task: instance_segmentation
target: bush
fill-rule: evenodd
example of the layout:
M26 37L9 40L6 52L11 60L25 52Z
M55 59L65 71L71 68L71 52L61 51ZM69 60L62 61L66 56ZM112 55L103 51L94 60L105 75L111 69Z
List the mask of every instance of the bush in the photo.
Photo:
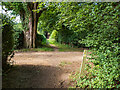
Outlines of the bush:
M17 49L22 49L24 46L24 40L23 42L24 38L24 34L23 31L15 31L14 37L15 39L15 43L14 48Z
M54 43L55 41L56 43L57 39L58 31L54 30L53 30L49 38L50 41Z
M22 49L24 46L24 35L22 25L23 24L19 23L15 25L14 26L14 31L15 31L14 35L15 41L14 48L17 49Z
M47 44L47 41L45 36L37 33L36 36L36 48L39 47L40 47Z
M81 88L120 88L120 54L120 38L119 36L120 34L118 20L120 19L118 18L120 14L119 15L119 11L120 5L116 3L98 3L98 4L93 7L94 6L89 6L89 8L93 8L93 11L89 13L89 14L86 19L87 21L87 23L92 22L93 25L92 30L91 32L90 30L91 28L88 29L89 32L86 38L87 39L83 39L83 43L90 47L93 47L92 52L90 60L94 65L93 69L92 67L88 65L88 68L86 65L87 71L88 73L77 80L77 86L79 86ZM84 26L86 23L83 24L83 25ZM99 16L98 14L99 12Z
M11 18L9 18L5 15L3 15L2 20L3 25L2 28L2 64L3 70L7 69L8 64L9 65L7 61L9 55L10 57L10 54L12 58L12 56L14 43L13 32L14 34L13 27L13 22L9 19Z

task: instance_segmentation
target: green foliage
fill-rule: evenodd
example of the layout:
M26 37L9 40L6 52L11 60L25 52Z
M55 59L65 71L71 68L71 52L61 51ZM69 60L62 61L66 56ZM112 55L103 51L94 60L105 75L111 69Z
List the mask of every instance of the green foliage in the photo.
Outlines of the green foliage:
M29 3L25 2L2 2L2 6L3 4L8 10L12 10L13 11L12 14L17 15L23 14L21 16L22 18L21 19L23 27L24 30L28 30L28 26L27 26L29 22L29 16L30 14L28 10L27 5Z
M31 49L26 49L14 50L17 52L32 52L30 51L34 52L45 51L54 51L54 49L50 47L45 46L47 47L45 47L44 45L43 47Z
M57 16L59 12L56 8L56 7L55 3L49 3L49 7L47 7L47 10L41 14L40 18L39 19L40 26L41 26L43 31L47 31L51 33L54 29L55 31L54 27L55 29L55 24L58 19L59 21L59 17Z
M91 66L88 65L86 66L87 70L88 73L84 76L77 80L77 86L79 86L81 88L120 88L119 83L120 85L120 54L119 56L120 50L120 44L119 40L120 40L119 34L120 36L119 29L118 25L119 26L118 22L119 12L120 5L116 3L97 3L97 5L92 4L92 5L87 4L83 6L85 10L86 13L84 17L86 18L81 22L83 22L82 25L83 27L87 25L92 24L92 27L88 26L84 29L88 32L89 32L86 37L81 42L88 46L93 48L91 56L91 61L94 65L92 69ZM88 8L90 9L87 9Z
M44 12L42 16L44 16L43 20L40 20L42 28L43 26L45 30L50 31L51 34L51 30L57 30L58 32L56 41L60 43L72 45L71 46L85 47L83 46L92 48L91 61L94 65L94 68L91 69L90 67L86 69L88 73L87 75L77 79L77 87L84 88L111 88L119 88L120 80L120 75L119 77L120 69L120 54L119 56L120 50L120 24L120 17L119 19L120 14L119 12L120 4L115 2L107 3L103 2L99 3L90 2L92 3L78 2L62 2L58 3L54 3L53 7L55 7L53 10L51 6L50 9L49 8L45 14Z
M61 46L64 51L67 46L64 48L63 44L71 46L84 47L90 47L92 50L91 58L88 60L93 63L93 68L89 65L86 66L87 74L79 78L79 74L76 74L75 82L76 81L77 82L76 86L82 88L120 88L120 59L120 54L119 56L120 50L120 21L120 12L119 14L120 3L113 2L109 3L102 2L100 3L96 3L90 2L92 3L78 2L61 2L57 3L48 3L49 5L46 12L42 13L40 17L39 24L39 26L40 32L45 31L52 33L49 40L53 43L54 43L58 42L62 44L57 46ZM37 47L46 44L46 38L42 35L37 34L37 39L36 41ZM15 3L11 3L14 4L11 6L16 7L22 5L23 7L23 3L17 3L17 6ZM40 8L45 5L42 2L39 6ZM24 3L24 8L26 8L26 3ZM22 9L23 8L22 7L18 9ZM23 10L27 10L25 9L23 9ZM51 40L54 39L53 41Z
M68 44L72 46L76 46L81 47L79 46L84 46L84 44L79 42L81 41L80 40L84 38L85 38L86 34L86 31L79 31L80 27L75 26L80 24L77 24L80 22L76 19L78 19L76 15L76 13L79 9L81 7L77 4L80 4L75 2L64 3L66 2L62 2L60 3L53 3L51 4L50 2L50 6L47 10L47 12L42 13L41 18L40 16L40 21L42 29L45 31L47 31L51 33L54 30L58 31L57 37L56 40L57 42L62 43Z
M49 41L53 41L50 43L52 43L56 42L57 38L57 36L58 32L55 30L53 30L49 38Z
M6 61L8 60L8 56L10 56L10 60L13 56L13 49L14 43L13 32L14 34L13 27L13 23L10 19L10 18L5 15L2 15L2 24L3 22L2 31L2 62L3 70L5 70L9 67L6 67L10 64Z
M14 34L15 42L14 47L15 49L19 49L23 48L24 42L24 35L22 25L23 24L19 23L13 26L14 28L15 33Z
M45 36L37 33L36 36L36 47L40 47L44 45L47 45L47 41Z
M82 52L83 52L83 49L75 47L71 47L71 46L66 44L65 46L65 44L61 44L56 42L54 42L50 40L49 39L50 44L54 45L55 46L59 48L57 49L61 52L73 52L71 51L75 52L73 51Z

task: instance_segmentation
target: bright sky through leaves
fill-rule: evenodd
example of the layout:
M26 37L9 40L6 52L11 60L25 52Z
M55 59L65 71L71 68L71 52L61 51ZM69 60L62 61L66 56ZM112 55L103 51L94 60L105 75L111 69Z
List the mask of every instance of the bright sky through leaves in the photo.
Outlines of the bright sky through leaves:
M20 20L20 16L11 15L12 11L7 11L6 13L4 9L3 11L1 4L0 6L0 13L7 14L11 17L17 17L13 20L16 22L19 23L22 22ZM2 7L5 9L5 6Z

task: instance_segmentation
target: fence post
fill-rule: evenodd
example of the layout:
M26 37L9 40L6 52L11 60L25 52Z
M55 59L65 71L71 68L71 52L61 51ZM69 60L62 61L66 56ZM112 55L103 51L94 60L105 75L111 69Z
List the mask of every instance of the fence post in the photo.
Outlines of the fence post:
M80 76L85 74L85 66L87 55L87 50L84 50L83 55L82 61L80 69Z

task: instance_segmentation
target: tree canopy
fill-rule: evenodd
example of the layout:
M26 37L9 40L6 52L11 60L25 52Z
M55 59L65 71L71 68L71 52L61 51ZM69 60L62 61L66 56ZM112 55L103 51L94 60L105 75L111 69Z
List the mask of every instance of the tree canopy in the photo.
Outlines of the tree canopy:
M35 2L3 2L3 6L4 4L5 6L8 10L13 10L13 14L20 15L20 20L21 18L24 34L24 47L29 48L33 48L31 47L35 48L35 44L37 29L38 20L41 14L45 9L46 11L46 7L44 3L40 2L41 3Z

